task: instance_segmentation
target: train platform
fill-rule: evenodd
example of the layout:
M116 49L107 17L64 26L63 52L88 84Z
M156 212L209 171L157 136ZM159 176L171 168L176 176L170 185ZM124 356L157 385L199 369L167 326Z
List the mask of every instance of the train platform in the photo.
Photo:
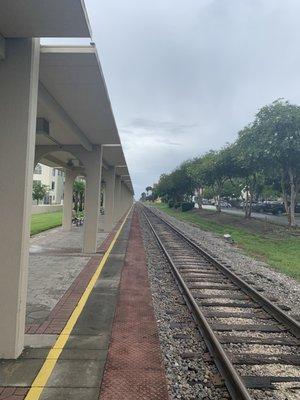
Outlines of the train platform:
M31 265L35 272L29 281L29 288L36 286L36 282L40 282L41 290L36 292L29 292L26 332L26 348L17 360L1 360L0 365L0 400L37 400L84 399L88 400L157 399L163 400L168 398L166 381L160 348L147 273L145 254L137 215L134 210L124 221L120 221L111 234L99 233L99 252L95 255L80 255L77 248L80 232L66 246L60 231L46 240L46 233L31 243ZM51 282L50 278L42 279L47 270L54 268L49 275L55 276L50 293L47 289ZM40 272L33 266L38 264L42 267Z

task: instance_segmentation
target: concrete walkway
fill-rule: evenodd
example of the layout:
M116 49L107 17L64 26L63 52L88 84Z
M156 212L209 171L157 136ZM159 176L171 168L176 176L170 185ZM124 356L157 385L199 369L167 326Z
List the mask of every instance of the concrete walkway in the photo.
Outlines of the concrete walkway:
M30 239L30 255L29 260L28 291L26 317L26 326L32 328L30 333L34 333L33 326L37 326L43 323L57 303L90 259L92 255L82 253L83 226L78 227L73 227L71 232L64 232L61 227L40 233ZM104 232L98 232L98 247L106 238L108 233Z

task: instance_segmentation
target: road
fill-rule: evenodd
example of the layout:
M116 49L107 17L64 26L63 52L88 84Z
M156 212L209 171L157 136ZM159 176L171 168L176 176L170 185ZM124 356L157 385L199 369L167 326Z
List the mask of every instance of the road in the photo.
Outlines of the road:
M252 217L257 219L266 220L269 222L275 223L281 225L288 225L287 217L283 215L280 216L269 214L260 213L252 212ZM243 210L232 208L222 208L222 212L224 212L230 214L240 215L243 216L244 214ZM211 205L204 205L203 208L205 209L212 210L216 211L216 207ZM296 218L296 222L299 227L300 225L300 218L299 214Z

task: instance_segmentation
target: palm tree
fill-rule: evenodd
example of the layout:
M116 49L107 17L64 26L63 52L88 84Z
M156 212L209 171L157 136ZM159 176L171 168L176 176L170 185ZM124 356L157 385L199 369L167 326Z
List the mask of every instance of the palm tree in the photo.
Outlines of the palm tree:
M82 180L76 180L74 181L73 190L74 208L76 212L84 210L83 209L84 200L85 188L85 182Z

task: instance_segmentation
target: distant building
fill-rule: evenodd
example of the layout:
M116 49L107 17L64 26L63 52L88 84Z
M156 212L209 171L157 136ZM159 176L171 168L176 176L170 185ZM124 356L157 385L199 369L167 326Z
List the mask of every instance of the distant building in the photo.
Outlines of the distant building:
M63 171L59 169L52 168L48 166L38 163L34 171L33 178L33 182L39 182L42 184L47 186L49 190L47 194L44 198L41 204L62 204L63 202L64 175Z

